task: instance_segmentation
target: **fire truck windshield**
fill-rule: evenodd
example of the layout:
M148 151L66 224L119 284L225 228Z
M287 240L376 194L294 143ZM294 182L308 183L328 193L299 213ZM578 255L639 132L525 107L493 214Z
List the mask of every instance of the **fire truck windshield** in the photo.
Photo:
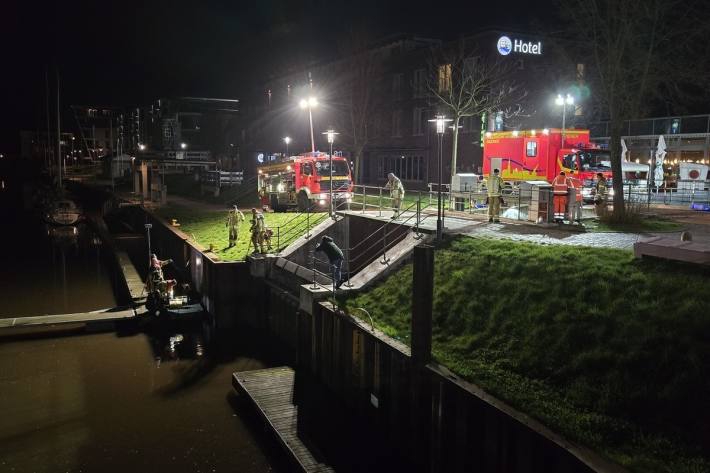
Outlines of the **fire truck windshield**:
M563 160L564 167L584 171L605 171L610 169L610 155L608 151L600 150L582 150L584 151L579 151L575 154L566 154ZM577 157L576 162L575 161L575 156Z
M349 173L348 165L346 161L340 160L333 160L333 176L347 176ZM327 160L319 161L316 161L315 165L318 175L323 176L330 176L330 162Z

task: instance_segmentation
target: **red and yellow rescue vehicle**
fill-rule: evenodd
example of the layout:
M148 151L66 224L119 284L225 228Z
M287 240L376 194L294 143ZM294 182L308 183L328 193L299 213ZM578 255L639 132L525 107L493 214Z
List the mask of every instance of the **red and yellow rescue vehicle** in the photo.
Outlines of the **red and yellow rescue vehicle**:
M483 173L486 177L495 169L500 169L503 180L516 182L530 180L543 180L550 182L562 171L569 172L574 169L576 177L584 182L586 186L590 186L596 174L600 172L607 178L611 178L610 152L589 142L589 130L565 129L564 143L562 143L562 129L544 129L497 132L487 132L484 139L483 162Z
M274 210L285 210L290 207L297 207L300 212L314 207L328 208L332 184L333 198L335 202L344 201L352 198L353 182L350 167L346 158L333 155L332 160L328 154L320 152L314 152L291 157L286 160L267 164L258 167L258 190L264 204L268 205ZM332 182L331 179L331 162L332 164Z

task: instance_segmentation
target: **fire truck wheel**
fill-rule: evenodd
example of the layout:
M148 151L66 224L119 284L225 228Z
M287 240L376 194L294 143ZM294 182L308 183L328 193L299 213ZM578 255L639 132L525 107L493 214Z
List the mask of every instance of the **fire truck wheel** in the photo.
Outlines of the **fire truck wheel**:
M300 191L297 197L297 203L299 212L306 212L308 209L310 205L310 201L305 191Z

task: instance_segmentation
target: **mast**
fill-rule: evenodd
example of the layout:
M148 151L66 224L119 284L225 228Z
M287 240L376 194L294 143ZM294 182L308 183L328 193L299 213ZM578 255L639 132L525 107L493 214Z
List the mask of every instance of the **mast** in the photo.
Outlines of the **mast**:
M58 175L58 179L59 189L62 189L62 164L61 153L61 137L60 114L60 88L58 68L56 72L57 94L57 157Z

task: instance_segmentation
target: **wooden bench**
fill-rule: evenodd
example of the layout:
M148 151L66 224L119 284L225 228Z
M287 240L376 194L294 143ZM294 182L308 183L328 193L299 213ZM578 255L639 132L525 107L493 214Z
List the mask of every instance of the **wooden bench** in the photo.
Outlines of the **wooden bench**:
M635 257L640 258L648 256L705 265L710 265L710 246L690 241L684 241L662 237L655 237L647 240L636 242L634 245L634 253Z

